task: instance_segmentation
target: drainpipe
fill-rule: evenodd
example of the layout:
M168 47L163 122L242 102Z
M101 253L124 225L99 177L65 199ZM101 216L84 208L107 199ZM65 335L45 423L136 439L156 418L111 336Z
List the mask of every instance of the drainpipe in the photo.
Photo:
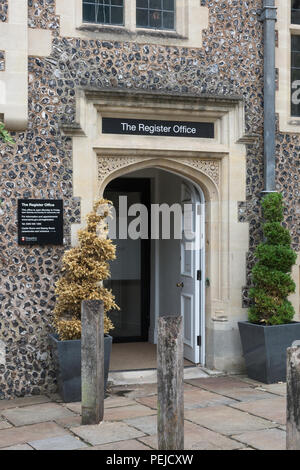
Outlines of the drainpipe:
M275 181L275 94L276 90L275 85L275 31L276 13L275 0L264 0L263 5L263 9L261 19L264 25L264 189L263 193L276 192Z

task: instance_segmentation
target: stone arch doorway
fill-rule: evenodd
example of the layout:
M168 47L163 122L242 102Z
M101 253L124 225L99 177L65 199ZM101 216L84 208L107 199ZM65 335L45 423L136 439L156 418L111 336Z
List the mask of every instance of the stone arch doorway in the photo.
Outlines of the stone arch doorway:
M187 364L205 364L205 274L206 270L205 259L205 196L200 185L195 183L191 177L184 176L174 169L166 168L168 162L157 164L148 161L141 164L123 168L121 173L117 168L117 178L112 178L115 173L106 178L107 187L101 186L101 190L107 198L113 200L119 212L121 198L128 198L127 212L130 205L143 202L148 205L150 214L150 204L163 205L174 208L193 208L190 214L185 211L185 217L193 219L192 223L194 234L194 246L182 236L178 238L163 239L161 235L158 239L152 239L149 228L149 239L129 240L117 239L117 261L112 264L112 277L107 286L112 289L121 308L121 312L112 312L112 320L116 327L113 333L116 343L128 343L125 350L125 344L115 345L115 351L122 355L122 364L125 369L135 368L133 355L140 355L140 368L148 368L150 364L155 367L155 362L149 359L150 349L145 348L145 341L156 345L157 337L156 329L158 316L164 314L182 314L184 318L184 356L188 360ZM114 354L112 359L116 369L120 369L120 363ZM129 343L142 341L143 345L135 347ZM153 221L150 217L149 223L152 228ZM124 221L124 206L122 216ZM210 166L212 172L214 167Z
M206 200L213 201L217 201L219 197L220 174L221 170L221 163L219 159L208 159L191 157L187 155L177 152L178 156L173 152L174 157L170 158L154 157L150 155L143 157L144 152L139 155L131 156L129 152L115 152L111 155L98 154L98 196L102 195L106 186L114 179L138 170L149 168L159 168L167 171L176 173L198 185L200 185L204 193ZM151 154L151 152L146 153Z
M240 98L196 96L181 96L117 90L79 90L77 94L76 125L63 125L64 134L72 138L73 148L73 191L81 210L81 223L74 223L71 228L72 244L77 244L77 232L84 222L84 217L90 210L95 199L101 195L109 182L131 172L153 167L175 173L201 187L204 193L206 213L205 222L205 245L206 251L205 274L208 280L205 289L206 353L205 362L208 367L230 372L239 372L243 370L243 361L237 322L245 319L247 314L242 302L242 292L246 282L246 260L249 243L248 223L238 215L247 208L246 195L246 145L254 143L254 137L245 133L244 104ZM214 123L214 138L199 138L155 136L125 135L103 132L103 118L121 118L165 120L204 122Z

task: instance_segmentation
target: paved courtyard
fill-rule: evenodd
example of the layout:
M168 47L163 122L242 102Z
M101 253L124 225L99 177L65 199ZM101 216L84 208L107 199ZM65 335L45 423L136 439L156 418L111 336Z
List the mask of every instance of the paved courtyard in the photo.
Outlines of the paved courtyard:
M127 450L149 450L157 448L156 412L157 408L156 384L144 384L113 387L109 390L109 395L105 400L105 412L104 421L100 425L82 426L80 417L81 403L62 403L59 396L37 396L0 401L0 450ZM185 448L193 450L233 450L238 449L285 450L286 385L281 383L272 385L266 385L250 380L243 376L221 376L204 378L185 380Z

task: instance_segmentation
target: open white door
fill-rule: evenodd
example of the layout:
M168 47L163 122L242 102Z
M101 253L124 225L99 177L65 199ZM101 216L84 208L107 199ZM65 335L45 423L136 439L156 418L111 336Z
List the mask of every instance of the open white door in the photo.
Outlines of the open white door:
M200 254L201 228L201 204L199 195L192 184L182 183L181 202L183 209L184 218L183 227L183 235L181 241L180 270L181 279L177 286L181 289L181 313L184 319L184 357L194 363L200 363L200 337L200 318L201 266Z

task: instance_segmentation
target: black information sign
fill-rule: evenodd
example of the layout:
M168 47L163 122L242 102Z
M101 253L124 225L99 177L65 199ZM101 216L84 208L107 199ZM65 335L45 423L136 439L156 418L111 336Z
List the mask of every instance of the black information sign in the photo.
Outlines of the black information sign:
M63 200L37 199L22 199L18 201L18 243L21 245L30 245L34 244L43 245L48 244L59 245L63 245Z
M207 122L186 122L154 120L134 119L106 118L102 118L102 133L107 134L136 135L151 136L182 137L207 138L214 138L214 124Z

